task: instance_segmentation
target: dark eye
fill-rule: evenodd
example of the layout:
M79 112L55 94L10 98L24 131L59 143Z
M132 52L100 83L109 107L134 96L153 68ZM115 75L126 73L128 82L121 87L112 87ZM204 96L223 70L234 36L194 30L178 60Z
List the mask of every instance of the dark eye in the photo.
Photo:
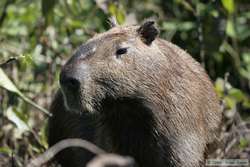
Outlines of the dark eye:
M116 55L119 56L123 54L127 53L127 48L121 48L116 51Z

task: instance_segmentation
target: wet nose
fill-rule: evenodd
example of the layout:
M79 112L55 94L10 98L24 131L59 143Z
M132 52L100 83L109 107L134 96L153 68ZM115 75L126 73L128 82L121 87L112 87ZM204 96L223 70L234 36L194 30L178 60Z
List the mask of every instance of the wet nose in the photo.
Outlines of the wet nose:
M73 72L62 70L61 74L60 75L60 84L64 89L71 90L78 90L80 86L80 80L75 75Z

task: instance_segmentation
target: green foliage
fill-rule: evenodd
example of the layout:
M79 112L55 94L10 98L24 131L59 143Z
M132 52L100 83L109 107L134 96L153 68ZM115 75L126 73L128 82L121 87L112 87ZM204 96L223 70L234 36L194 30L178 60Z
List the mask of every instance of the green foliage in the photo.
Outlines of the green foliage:
M15 93L20 96L23 100L32 105L43 112L49 115L50 115L48 111L42 107L38 105L28 98L22 93L18 89L10 80L5 74L1 68L0 69L0 87L2 87L14 93Z
M234 0L222 0L223 7L226 9L229 14L230 14L234 13L235 9L235 7Z
M57 0L41 0L42 12L42 13L45 18L47 23L51 23L53 18L52 19L53 13L53 11L55 4L56 6Z
M215 83L215 90L220 98L225 100L225 104L227 108L232 109L236 107L236 105L241 103L244 107L249 108L250 108L250 100L248 96L242 91L239 89L235 88L234 89L230 83L226 82L223 80L224 79L218 78Z
M246 148L249 144L249 140L245 139L246 138L241 138L240 141L240 146L239 144L240 148Z
M27 146L26 150L31 156L47 147L46 138L46 114L36 111L42 111L46 113L52 98L58 86L58 78L61 67L72 54L75 48L95 34L109 29L108 17L115 16L120 24L130 24L139 23L148 18L156 18L160 31L160 37L170 40L188 52L197 60L203 64L209 75L215 83L215 89L220 98L225 102L225 107L229 110L237 108L245 119L249 118L250 113L250 50L249 46L250 40L250 10L248 1L223 0L219 1L181 0L144 0L140 1L126 0L117 1L87 0L40 0L34 1L14 0L6 7L6 15L0 25L0 113L4 117L0 117L0 125L4 126L2 134L0 131L0 139L4 136L5 132L17 129L21 131L21 136L35 135L34 130L38 133L31 145ZM7 145L0 146L0 152L10 155L11 150ZM1 0L0 5L0 19L5 5L8 0ZM15 151L21 149L14 144L18 139L14 137L10 140L15 147ZM226 82L223 78L226 73L230 74ZM243 139L240 144L243 148L247 144ZM3 123L6 118L10 123ZM6 124L12 125L10 130ZM8 62L9 58L15 61Z

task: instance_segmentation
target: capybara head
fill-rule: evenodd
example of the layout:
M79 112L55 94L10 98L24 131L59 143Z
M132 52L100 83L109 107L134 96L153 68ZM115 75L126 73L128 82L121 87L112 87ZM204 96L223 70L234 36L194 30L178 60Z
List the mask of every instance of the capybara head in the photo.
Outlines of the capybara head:
M161 67L167 64L166 60L158 47L154 42L154 41L158 34L158 30L154 25L154 21L148 21L140 26L117 26L106 32L96 35L78 48L74 54L62 69L60 77L60 83L64 97L66 106L73 111L81 112L85 111L92 112L98 111L103 100L107 98L117 99L120 98L144 98L144 93L151 91L152 95L154 92L153 88L157 83L160 80L153 77L159 77L161 72Z

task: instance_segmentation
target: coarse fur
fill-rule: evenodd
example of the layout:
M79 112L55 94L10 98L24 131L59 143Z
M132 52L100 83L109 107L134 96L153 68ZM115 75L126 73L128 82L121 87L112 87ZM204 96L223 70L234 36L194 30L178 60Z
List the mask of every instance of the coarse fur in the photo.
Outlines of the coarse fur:
M157 37L158 32L153 22L147 22L140 26L117 26L104 33L97 35L79 47L71 58L62 69L60 80L61 87L54 99L51 106L52 117L49 122L49 142L50 146L65 138L82 138L90 141L109 152L133 156L139 167L198 167L204 164L207 145L215 141L221 119L221 113L218 101L211 82L203 68L187 53L175 45ZM62 165L76 167L84 166L94 155L79 148L70 148L61 153L56 157Z

